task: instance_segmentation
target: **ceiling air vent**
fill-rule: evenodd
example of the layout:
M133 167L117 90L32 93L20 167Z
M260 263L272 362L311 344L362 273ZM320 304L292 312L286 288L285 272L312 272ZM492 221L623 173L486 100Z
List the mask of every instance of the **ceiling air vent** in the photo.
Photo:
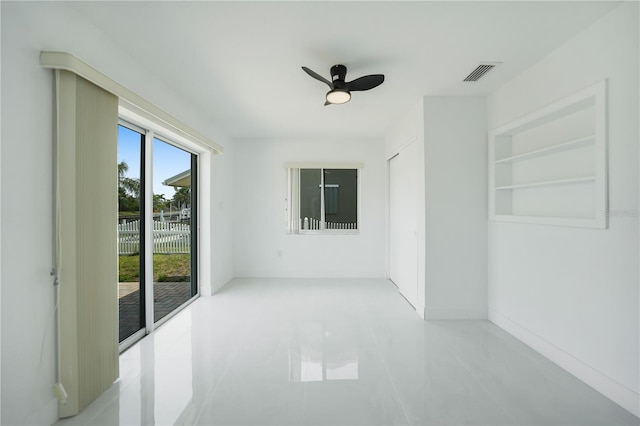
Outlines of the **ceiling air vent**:
M477 81L499 64L500 63L485 63L481 64L467 76L464 80L466 82L475 82Z

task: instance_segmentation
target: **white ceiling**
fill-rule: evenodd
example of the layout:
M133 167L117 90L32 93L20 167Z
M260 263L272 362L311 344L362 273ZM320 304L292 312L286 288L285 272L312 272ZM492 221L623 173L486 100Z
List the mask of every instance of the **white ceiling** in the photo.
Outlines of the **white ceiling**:
M307 138L330 137L381 138L398 118L423 96L458 95L467 96L486 95L523 71L614 7L617 2L520 2L455 2L399 1L313 2L306 1L268 2L76 2L73 6L153 73L204 111L227 133L236 138ZM354 93L351 101L344 105L323 106L327 86L311 78L300 69L307 66L329 79L329 67L339 63L348 66L347 80L374 73L384 73L387 81L371 91ZM483 61L504 63L476 83L466 83L461 80Z

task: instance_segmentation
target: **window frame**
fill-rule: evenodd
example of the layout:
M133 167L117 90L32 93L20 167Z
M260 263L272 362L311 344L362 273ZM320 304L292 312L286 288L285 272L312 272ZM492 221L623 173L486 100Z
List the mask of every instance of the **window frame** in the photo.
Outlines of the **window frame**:
M305 235L359 235L361 228L361 174L363 166L361 163L286 163L285 166L287 174L286 217L286 234ZM356 229L327 229L326 226L324 171L327 169L347 169L356 171ZM320 215L321 213L320 225L321 229L316 230L306 229L302 229L300 215L300 169L320 169L320 184L321 188L320 195L321 200L320 205Z

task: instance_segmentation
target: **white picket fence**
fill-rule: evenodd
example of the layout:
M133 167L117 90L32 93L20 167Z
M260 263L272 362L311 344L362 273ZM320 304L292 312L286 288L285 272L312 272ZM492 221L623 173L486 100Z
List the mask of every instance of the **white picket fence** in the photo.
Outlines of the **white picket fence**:
M354 230L358 228L356 223L338 223L326 222L326 229L350 229Z
M321 230L321 221L317 219L309 218L305 217L304 219L300 219L300 230ZM353 230L357 229L357 223L328 222L325 222L325 229L338 230Z
M191 233L190 224L154 221L153 224L153 254L167 254L190 253L191 245L190 237ZM118 224L119 255L125 255L136 254L140 252L140 220Z

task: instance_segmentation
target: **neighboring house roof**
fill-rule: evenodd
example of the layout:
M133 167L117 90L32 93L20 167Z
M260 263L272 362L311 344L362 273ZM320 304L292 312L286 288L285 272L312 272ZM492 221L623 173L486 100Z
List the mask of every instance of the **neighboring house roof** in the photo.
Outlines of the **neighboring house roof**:
M162 184L167 186L171 186L175 188L186 187L190 187L191 181L191 170L189 169L169 178L162 182Z

